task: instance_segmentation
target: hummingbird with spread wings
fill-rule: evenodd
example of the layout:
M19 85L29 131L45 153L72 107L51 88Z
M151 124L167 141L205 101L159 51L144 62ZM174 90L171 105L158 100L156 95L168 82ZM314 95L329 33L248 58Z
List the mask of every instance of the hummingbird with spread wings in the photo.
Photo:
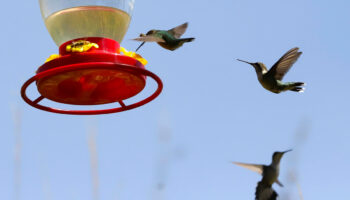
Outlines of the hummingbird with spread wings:
M270 165L252 164L243 163L237 162L232 162L232 163L250 170L258 173L263 176L261 180L258 184L256 188L255 196L255 200L276 200L278 195L276 191L272 188L272 184L275 183L279 185L281 187L283 187L283 185L278 179L279 174L280 170L280 161L284 154L292 150L286 150L288 151L278 152L274 152L273 156L272 157L272 161Z
M154 29L149 31L145 34L140 34L139 38L132 39L138 41L142 41L142 42L136 50L137 52L145 43L146 42L156 42L161 46L166 49L173 51L177 49L183 45L183 44L188 42L192 42L195 38L180 38L185 32L188 26L188 22L176 27L169 30L156 30Z
M269 71L264 64L260 62L253 63L238 59L236 60L250 64L254 67L259 81L262 86L266 89L274 93L278 93L286 91L304 92L304 88L302 87L306 84L302 82L282 82L282 80L285 75L297 60L303 52L298 52L299 48L297 47L291 49L287 52L272 66Z

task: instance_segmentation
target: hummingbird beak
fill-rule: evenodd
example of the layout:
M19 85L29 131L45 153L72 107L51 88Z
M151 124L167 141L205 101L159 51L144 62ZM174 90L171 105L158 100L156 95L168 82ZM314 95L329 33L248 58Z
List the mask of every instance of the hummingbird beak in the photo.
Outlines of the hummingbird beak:
M242 62L252 65L254 64L240 59L237 59L238 61Z
M143 41L140 45L135 51L136 52L146 43L144 42Z
M282 153L284 154L288 152L292 151L292 149L285 151Z
M147 36L146 35L142 33L139 35L139 37L131 39L132 40L139 41L143 41L143 37Z

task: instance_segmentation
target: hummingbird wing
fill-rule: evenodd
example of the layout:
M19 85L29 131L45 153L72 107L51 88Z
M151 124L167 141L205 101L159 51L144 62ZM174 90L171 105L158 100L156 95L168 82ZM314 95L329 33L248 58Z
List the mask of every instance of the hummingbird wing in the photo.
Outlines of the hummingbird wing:
M261 175L263 174L263 171L264 165L252 164L243 163L237 162L231 162L234 164L245 168L255 172Z
M150 35L146 35L144 36L132 39L133 40L145 42L165 42L165 40L161 38Z
M282 56L271 68L267 73L268 76L271 76L278 80L282 80L284 76L289 70L292 66L297 60L302 53L303 52L298 52L299 48L297 47L291 49Z
M187 22L181 25L176 27L169 30L167 31L172 35L177 39L179 39L185 32L188 26L188 23Z

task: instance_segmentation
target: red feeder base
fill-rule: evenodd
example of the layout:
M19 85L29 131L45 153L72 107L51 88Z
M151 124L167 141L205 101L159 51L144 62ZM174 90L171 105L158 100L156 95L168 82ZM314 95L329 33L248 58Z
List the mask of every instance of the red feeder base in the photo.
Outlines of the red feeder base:
M141 106L155 99L161 92L163 86L159 77L144 68L140 62L130 57L118 54L119 48L119 44L114 40L103 38L86 38L83 40L98 44L100 48L93 48L87 52L81 53L70 53L66 52L66 46L72 43L72 40L60 46L60 57L46 63L39 68L36 75L23 84L21 92L22 97L28 104L39 109L55 113L83 115L104 114L125 111ZM120 106L115 108L100 110L64 110L43 106L38 103L45 98L56 102L75 105L96 105L119 102ZM157 90L149 97L139 102L129 105L125 105L122 101L140 93L145 87L147 75L157 82L158 86ZM27 97L26 92L27 87L36 80L38 91L42 95L35 100L31 100Z

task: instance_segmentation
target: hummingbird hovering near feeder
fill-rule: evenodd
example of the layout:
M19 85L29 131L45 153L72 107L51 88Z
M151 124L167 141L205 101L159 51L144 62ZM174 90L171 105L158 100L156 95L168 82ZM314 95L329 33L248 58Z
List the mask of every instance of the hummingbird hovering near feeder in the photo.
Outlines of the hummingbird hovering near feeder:
M282 80L285 75L303 52L298 52L299 48L296 47L291 49L287 52L272 66L269 71L264 64L260 62L253 63L238 59L236 60L247 63L251 65L255 68L257 75L259 81L264 88L274 93L278 93L290 90L296 92L304 92L304 87L300 87L306 84L302 82L287 82L283 83Z
M274 152L274 153L272 157L272 161L270 165L249 164L237 162L232 162L232 163L258 173L262 175L262 179L257 185L255 195L255 200L276 200L278 195L273 189L272 186L273 183L277 183L279 186L283 187L282 183L278 180L279 173L280 169L280 161L284 154L293 150L286 150L288 151L280 152Z
M154 29L149 31L145 34L140 34L139 38L132 39L138 41L142 41L141 45L135 50L138 51L145 43L146 42L156 42L161 46L166 49L173 51L177 49L187 42L191 42L196 38L180 38L185 32L188 26L188 22L176 27L169 30L156 30Z

